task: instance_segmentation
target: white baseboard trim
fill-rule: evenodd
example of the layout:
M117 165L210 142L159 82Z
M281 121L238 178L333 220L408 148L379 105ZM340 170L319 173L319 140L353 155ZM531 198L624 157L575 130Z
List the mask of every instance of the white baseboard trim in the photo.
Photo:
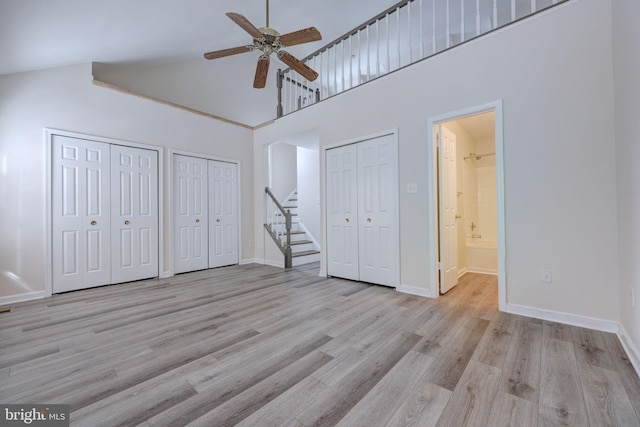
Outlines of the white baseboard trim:
M477 268L473 267L467 267L465 272L472 273L484 274L493 275L498 275L498 271L494 269Z
M262 260L262 264L266 265L280 268L284 268L284 261L265 260Z
M631 339L621 323L612 321L571 314L513 304L507 304L505 312L555 322L606 332L613 333L617 335L627 355L637 374L640 376L640 352Z
M466 267L465 267L458 270L458 279L460 279L463 275L467 273L468 271Z
M239 265L256 264L263 264L263 260L261 259L254 258L252 259L244 259L239 262Z
M631 339L625 329L623 325L620 324L617 333L617 335L627 355L637 374L640 376L640 352Z
M619 323L612 321L600 319L543 309L536 308L515 304L507 303L505 311L509 313L560 323L601 331L613 333L617 333L620 327Z
M37 292L32 292L14 295L4 297L0 297L0 306L9 305L17 303L45 298L47 296L45 291L35 291Z
M170 271L165 271L159 275L159 278L162 279L169 278L173 276L173 273Z
M402 285L402 284L395 288L400 292L418 296L432 298L436 298L437 296L431 289L427 289L419 287L407 285Z

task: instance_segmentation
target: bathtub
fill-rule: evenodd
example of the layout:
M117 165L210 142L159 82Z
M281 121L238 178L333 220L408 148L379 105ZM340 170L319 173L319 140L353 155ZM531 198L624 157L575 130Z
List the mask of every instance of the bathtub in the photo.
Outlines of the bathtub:
M466 271L469 272L498 275L497 248L497 242L485 241L481 239L467 239L466 244L466 250L467 262Z

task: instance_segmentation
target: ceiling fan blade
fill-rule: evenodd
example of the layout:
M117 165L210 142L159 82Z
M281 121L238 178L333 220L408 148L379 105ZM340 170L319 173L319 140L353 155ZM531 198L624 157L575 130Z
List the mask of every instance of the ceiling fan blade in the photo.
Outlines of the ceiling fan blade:
M296 58L287 52L282 50L279 50L278 55L279 59L301 75L309 81L314 81L318 77L318 73Z
M259 89L264 88L266 84L269 67L270 61L269 57L265 55L261 55L257 63L256 72L253 87Z
M253 46L240 46L242 47L237 47L226 49L215 51L205 53L204 56L206 59L210 60L242 53L249 52L256 48Z
M320 32L314 27L310 27L308 28L285 34L280 36L280 41L282 45L287 46L291 46L305 43L314 41L318 41L322 39Z
M249 20L242 15L236 13L230 12L225 14L238 25L242 28L254 38L263 38L264 36Z

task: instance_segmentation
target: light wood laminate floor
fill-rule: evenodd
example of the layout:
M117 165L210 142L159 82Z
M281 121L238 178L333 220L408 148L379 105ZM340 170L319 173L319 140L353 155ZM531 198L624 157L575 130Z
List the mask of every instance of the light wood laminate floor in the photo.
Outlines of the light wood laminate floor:
M11 312L0 314L0 403L69 403L73 426L228 426L481 426L640 426L640 382L615 335L498 312L496 277L467 273L456 288L437 300L410 296L384 287L317 276L317 265L286 271L268 266L242 265L58 295L48 299L19 304Z

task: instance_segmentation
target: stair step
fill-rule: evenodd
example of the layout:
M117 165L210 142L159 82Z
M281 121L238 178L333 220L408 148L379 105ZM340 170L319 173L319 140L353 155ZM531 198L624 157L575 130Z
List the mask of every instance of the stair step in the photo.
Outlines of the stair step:
M283 206L284 209L297 209L297 206Z
M307 251L295 253L291 256L295 257L293 258L298 257L310 255L319 254L320 252L321 251L314 250L310 250L308 251Z
M314 243L310 240L302 240L298 241L293 241L292 240L291 245L296 245L309 244Z
M278 213L274 216L283 216L283 215L282 213ZM297 213L291 213L291 216L297 216Z
M306 234L306 232L304 231L292 231L289 233L293 235L295 234L297 235L302 234Z

